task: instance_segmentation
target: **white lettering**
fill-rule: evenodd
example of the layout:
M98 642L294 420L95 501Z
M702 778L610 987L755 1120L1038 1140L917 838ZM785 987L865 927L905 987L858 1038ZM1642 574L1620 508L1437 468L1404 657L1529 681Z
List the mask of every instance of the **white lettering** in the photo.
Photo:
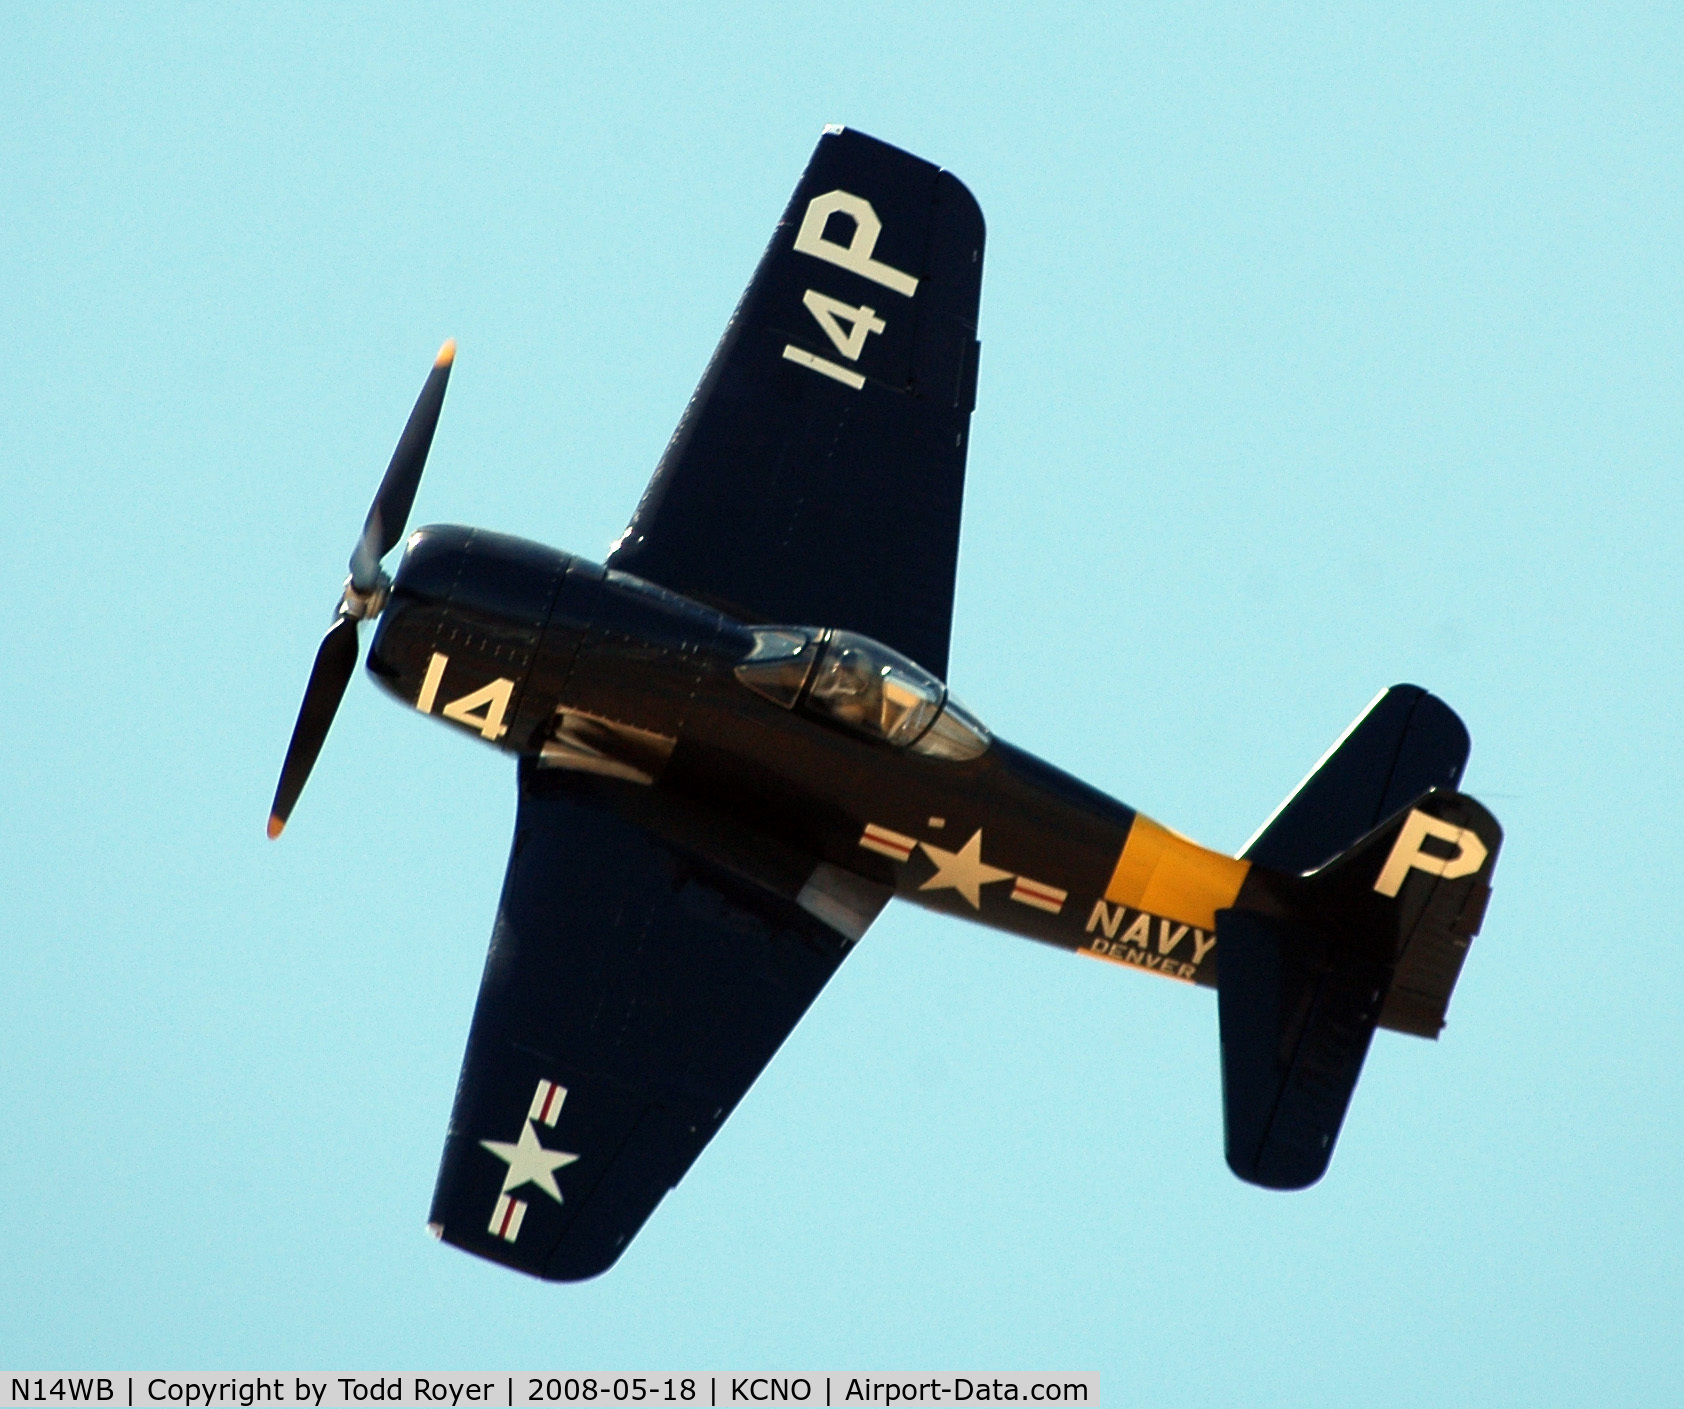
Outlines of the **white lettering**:
M794 242L795 250L847 269L909 298L914 296L918 282L917 278L871 258L883 226L870 203L863 198L841 190L835 190L812 198ZM854 231L847 246L826 239L826 226L831 216L840 213L854 220Z
M1086 926L1086 932L1093 933L1099 925L1103 927L1106 938L1111 939L1115 938L1117 931L1126 912L1126 907L1119 905L1114 912L1103 899L1095 902L1094 909Z
M435 651L430 658L416 702L416 709L425 714L430 714L433 709L444 672L448 664L448 656Z
M1475 873L1488 856L1487 848L1474 831L1435 818L1413 808L1405 821L1374 886L1376 892L1393 898L1397 895L1409 870L1415 868L1450 880ZM1457 853L1451 857L1435 856L1422 850L1422 844L1428 837L1457 846Z
M784 347L782 354L784 359L806 367L841 383L857 391L864 387L865 381L863 376L827 359L821 358L790 344Z
M857 362L862 352L868 335L885 331L886 323L868 306L855 306L808 288L804 293L803 302L831 342L846 359ZM843 333L841 323L848 323L848 333Z
M1190 926L1186 924L1179 924L1171 933L1171 920L1161 918L1158 946L1160 955L1168 955L1173 951L1183 937L1188 933Z
M441 712L444 717L476 729L486 740L494 742L502 737L507 731L503 718L511 699L514 682L506 678L498 678L485 686L444 705ZM475 713L483 709L483 715Z

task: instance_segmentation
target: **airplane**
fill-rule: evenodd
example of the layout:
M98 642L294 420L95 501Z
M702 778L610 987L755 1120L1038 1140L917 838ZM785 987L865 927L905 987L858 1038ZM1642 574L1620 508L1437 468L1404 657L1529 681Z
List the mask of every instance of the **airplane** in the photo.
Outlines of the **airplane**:
M1269 1189L1302 1189L1323 1176L1376 1027L1435 1038L1488 899L1502 834L1490 812L1458 791L1470 737L1449 706L1415 685L1383 690L1236 857L1205 848L995 735L946 685L966 451L977 382L984 223L976 200L951 173L857 131L827 128L634 514L603 564L475 527L428 526L410 535L394 576L381 565L404 534L454 362L454 343L442 347L371 505L332 624L318 650L272 804L268 834L278 838L310 773L359 656L359 624L378 619L366 670L403 704L518 758L515 832L427 1227L465 1251L548 1280L578 1281L605 1272L696 1159L891 897L1093 958L1217 990L1226 1160L1238 1178Z

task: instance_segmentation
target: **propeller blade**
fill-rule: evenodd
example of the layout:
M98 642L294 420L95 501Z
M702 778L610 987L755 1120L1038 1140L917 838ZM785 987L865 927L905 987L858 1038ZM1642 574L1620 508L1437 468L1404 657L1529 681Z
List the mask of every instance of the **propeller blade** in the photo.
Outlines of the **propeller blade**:
M343 614L335 620L320 644L281 772L268 823L268 835L272 840L280 835L314 765L358 659L357 621Z
M409 418L370 509L349 565L353 585L361 592L369 592L376 583L380 561L402 537L433 438L455 354L454 338L443 344Z

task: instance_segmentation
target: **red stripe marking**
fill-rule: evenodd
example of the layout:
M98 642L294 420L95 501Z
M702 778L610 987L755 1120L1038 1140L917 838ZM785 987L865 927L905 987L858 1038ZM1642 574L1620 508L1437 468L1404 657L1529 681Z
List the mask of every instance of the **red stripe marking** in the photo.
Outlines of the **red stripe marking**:
M550 1082L541 1113L541 1120L547 1124L551 1124L551 1109L559 1088L556 1083Z
M905 856L911 856L912 844L895 834L869 824L865 830L864 837L874 843Z

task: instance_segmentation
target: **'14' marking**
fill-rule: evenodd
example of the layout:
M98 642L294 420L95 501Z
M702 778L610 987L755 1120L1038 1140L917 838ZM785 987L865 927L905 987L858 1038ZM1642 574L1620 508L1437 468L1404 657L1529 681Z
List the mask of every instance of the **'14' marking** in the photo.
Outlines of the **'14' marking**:
M486 741L497 742L508 730L503 720L512 696L514 681L499 677L483 687L445 703L440 712L443 717L475 729ZM416 709L425 714L432 713L449 658L446 654L435 652L431 656L416 702Z
M812 198L794 242L794 250L845 268L909 298L914 295L918 279L872 258L882 225L869 201L838 189ZM852 305L815 290L806 289L802 301L833 346L850 363L857 363L871 334L884 332L886 324L871 306ZM866 379L852 368L789 344L784 347L782 357L857 390L863 388ZM840 213L854 220L854 231L846 246L826 238L825 229L831 215Z

